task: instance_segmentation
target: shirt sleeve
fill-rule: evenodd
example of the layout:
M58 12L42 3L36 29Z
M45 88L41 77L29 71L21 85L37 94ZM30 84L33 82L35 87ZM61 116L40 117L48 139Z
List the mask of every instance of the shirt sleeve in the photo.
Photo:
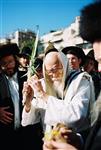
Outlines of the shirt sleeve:
M40 123L40 114L38 109L36 109L31 103L31 108L29 112L26 112L25 107L23 108L22 117L22 121L21 122L22 126L25 126L38 123L39 121Z
M26 112L25 107L26 106L24 106L22 114L22 118L21 122L22 126L25 126L38 123L38 121L39 123L41 119L43 123L44 126L44 118L45 114L46 104L43 100L34 98L33 99L31 103L31 107L29 112Z

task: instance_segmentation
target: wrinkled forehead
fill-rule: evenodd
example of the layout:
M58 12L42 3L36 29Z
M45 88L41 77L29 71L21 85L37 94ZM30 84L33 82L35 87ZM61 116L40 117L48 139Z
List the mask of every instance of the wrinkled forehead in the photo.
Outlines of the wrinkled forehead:
M44 61L45 68L49 68L62 65L61 60L60 61L58 52L50 52L52 53L48 53L45 58Z

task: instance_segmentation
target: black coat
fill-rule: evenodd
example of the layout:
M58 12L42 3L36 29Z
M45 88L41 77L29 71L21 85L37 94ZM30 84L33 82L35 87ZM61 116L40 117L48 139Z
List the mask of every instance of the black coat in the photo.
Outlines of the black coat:
M8 81L4 74L2 73L0 73L0 107L10 106L9 107L9 112L10 112L14 114L14 107L11 96L10 90L8 85ZM23 76L25 77L22 76L26 73L21 71L20 73L18 70L17 78L18 76L19 90L19 97L20 99L19 103L20 109L20 118L21 120L22 108L23 108L22 103L22 94L23 82L27 80L27 76ZM4 125L4 124L0 122L0 132L1 130L3 134L4 131L5 133L10 132L14 130L14 117L12 123L8 125Z
M90 132L85 143L84 150L101 150L101 111L100 109L97 120L95 122L90 130ZM99 101L101 101L101 96L99 96Z
M100 150L101 148L101 121L97 121L91 129L90 134L89 134L87 139L86 142L84 149L85 150Z
M0 122L0 146L3 147L3 150L10 149L10 150L14 150L16 146L16 149L22 149L27 150L29 149L42 150L42 146L43 142L42 139L43 135L43 131L41 126L40 123L38 123L34 125L29 125L25 127L20 126L22 127L18 128L20 129L14 130L14 117L12 123L8 125L4 125L4 124ZM14 115L14 108L8 84L8 81L5 76L6 75L0 74L0 107L9 106L9 112L13 113ZM27 76L22 76L27 73L20 71L19 70L18 75L19 90L20 104L19 102L20 108L20 119L21 119L23 107L22 104L22 94L23 82L27 80ZM14 144L14 148L13 146Z

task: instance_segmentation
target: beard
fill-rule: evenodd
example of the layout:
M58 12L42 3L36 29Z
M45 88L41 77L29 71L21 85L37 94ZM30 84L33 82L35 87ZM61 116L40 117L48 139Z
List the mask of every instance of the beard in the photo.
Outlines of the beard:
M63 94L63 86L61 81L54 81L53 86L55 92L58 98L62 98Z
M8 77L12 77L17 71L17 65L16 67L8 70L2 70L4 74L8 76Z

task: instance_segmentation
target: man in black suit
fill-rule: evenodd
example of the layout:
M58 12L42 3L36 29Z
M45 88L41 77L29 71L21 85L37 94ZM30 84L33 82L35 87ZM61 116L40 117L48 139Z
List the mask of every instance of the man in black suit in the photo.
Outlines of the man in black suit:
M27 80L27 77L22 75L26 74L23 72L18 71L18 63L16 57L17 54L18 56L19 50L19 49L16 43L13 44L9 43L11 44L6 44L0 45L0 65L1 69L0 76L0 138L1 142L0 142L4 149L7 147L11 149L13 149L13 145L18 146L19 148L20 142L19 144L22 131L21 123L22 107L23 109L22 102L22 94L23 82ZM5 144L8 143L8 145Z

